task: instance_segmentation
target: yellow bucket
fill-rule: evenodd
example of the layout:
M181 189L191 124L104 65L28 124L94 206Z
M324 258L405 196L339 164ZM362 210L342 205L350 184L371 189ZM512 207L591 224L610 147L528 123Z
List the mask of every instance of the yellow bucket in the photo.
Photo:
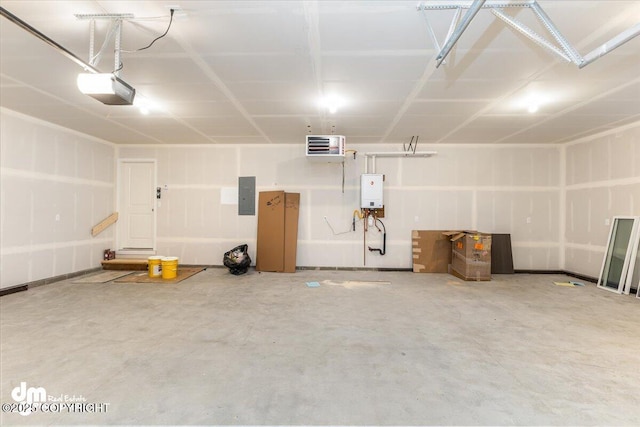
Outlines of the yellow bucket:
M177 274L178 266L178 257L165 257L161 259L162 269L162 279L171 279L176 278Z
M152 256L148 258L148 273L149 277L154 278L160 277L161 275L162 268L161 264L162 256Z

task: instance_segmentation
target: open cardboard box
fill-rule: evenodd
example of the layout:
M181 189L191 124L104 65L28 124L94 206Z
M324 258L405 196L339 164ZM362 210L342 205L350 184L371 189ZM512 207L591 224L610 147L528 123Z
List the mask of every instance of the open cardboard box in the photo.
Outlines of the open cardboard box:
M452 247L451 258L451 274L468 281L487 281L491 280L491 250L492 238L491 234L483 233L475 231L465 230L463 231L448 231L443 233L451 242Z

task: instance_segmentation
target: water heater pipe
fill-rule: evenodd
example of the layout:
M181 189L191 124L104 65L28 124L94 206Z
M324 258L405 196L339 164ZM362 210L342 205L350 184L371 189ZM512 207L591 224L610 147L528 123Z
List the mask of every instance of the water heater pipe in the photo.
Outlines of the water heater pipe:
M420 157L422 158L427 157L431 157L437 155L437 151L422 151L420 152L369 152L364 154L365 162L365 174L368 173L369 158L372 157L372 169L371 173L375 173L375 161L376 157L394 157L403 158Z

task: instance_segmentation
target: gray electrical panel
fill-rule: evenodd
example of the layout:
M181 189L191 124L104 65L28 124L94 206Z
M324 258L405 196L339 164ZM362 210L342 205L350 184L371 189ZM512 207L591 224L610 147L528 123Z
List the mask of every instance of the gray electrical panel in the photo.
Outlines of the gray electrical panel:
M255 196L256 176L252 176L248 177L238 177L238 215L255 215Z

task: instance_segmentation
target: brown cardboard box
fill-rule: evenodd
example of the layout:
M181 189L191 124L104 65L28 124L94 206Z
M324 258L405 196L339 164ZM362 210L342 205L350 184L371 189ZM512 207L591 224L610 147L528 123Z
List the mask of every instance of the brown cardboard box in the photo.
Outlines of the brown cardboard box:
M491 280L491 235L474 231L454 231L443 233L447 236L449 236L452 243L451 273L456 276L466 280L486 281Z
M297 239L300 193L286 193L282 191L259 192L258 213L258 230L256 260L256 270L260 271L283 272L295 272L296 263Z
M299 214L300 194L298 193L285 193L285 224L284 247L284 272L288 272L292 273L296 271L296 262L297 244L298 226Z
M444 235L442 230L412 230L413 273L448 273L448 268L451 263L452 255L451 243L448 236Z

